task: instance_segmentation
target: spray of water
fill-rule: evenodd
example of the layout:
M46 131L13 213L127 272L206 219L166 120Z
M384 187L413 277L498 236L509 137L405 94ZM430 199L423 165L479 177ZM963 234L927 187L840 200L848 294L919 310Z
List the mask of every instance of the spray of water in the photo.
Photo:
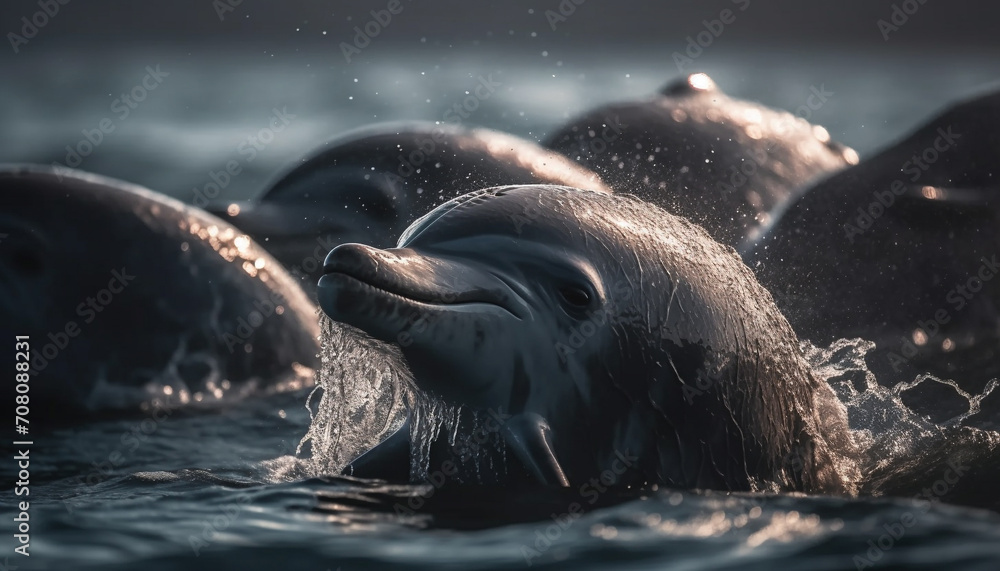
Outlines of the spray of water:
M980 395L972 395L962 390L954 381L923 373L910 382L900 383L890 388L879 385L874 374L867 367L864 356L875 348L875 343L861 339L840 339L827 348L818 348L806 342L801 345L806 358L816 374L828 382L847 409L852 435L861 453L859 463L868 482L867 491L877 493L885 483L923 471L932 472L939 469L942 459L965 452L974 457L1000 446L1000 433L969 426L966 422L980 412L982 401L996 389L997 380L991 381ZM968 410L948 420L936 423L910 409L901 399L905 391L916 391L935 383L949 386L968 403Z
M445 461L455 467L449 477L460 483L497 484L505 481L507 470L506 443L502 436L502 419L488 411L453 406L436 399L424 397L414 407L414 422L411 434L411 454L410 477L412 481L421 482L432 481L431 471L443 471ZM431 450L436 453L436 464L432 464Z
M311 425L298 446L297 456L309 449L309 457L296 462L295 472L299 477L341 473L350 462L400 429L409 416L410 422L410 480L416 482L427 482L431 474L443 467L432 463L432 450L440 463L449 462L457 468L454 476L457 480L481 483L496 482L506 474L506 452L497 415L450 404L419 390L415 385L398 346L373 339L357 329L333 321L324 315L321 319L321 366L317 376L317 385L305 403L311 414Z
M296 454L301 454L309 446L313 474L338 474L352 460L398 430L406 420L407 403L413 400L412 378L398 347L372 339L360 331L321 315L321 363L316 386L305 403L312 418L310 428L299 444Z

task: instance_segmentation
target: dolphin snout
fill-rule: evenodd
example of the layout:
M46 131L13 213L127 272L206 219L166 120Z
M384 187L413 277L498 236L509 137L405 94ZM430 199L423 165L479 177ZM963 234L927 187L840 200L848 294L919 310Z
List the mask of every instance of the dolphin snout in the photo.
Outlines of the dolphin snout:
M359 312L368 313L363 307L409 306L434 307L442 310L475 304L485 304L499 307L516 317L523 318L527 312L526 304L501 277L484 266L463 258L425 255L411 248L380 249L360 244L344 244L333 249L326 258L324 264L324 275L319 282L319 298L322 309L332 318L350 321L352 315Z
M355 243L348 243L336 247L328 253L324 261L323 269L324 274L343 273L367 282L376 279L380 263L384 262L387 266L401 261L401 257L393 252Z
M485 267L465 259L423 255L415 250L407 248L380 249L359 244L344 244L331 251L324 263L324 274L343 274L374 287L419 302L437 305L482 302L506 306L503 301L511 296L510 288L500 278Z

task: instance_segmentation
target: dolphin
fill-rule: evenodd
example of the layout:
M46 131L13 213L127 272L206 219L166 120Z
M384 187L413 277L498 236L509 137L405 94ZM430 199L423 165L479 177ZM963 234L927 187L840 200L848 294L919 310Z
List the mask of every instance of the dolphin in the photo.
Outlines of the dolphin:
M399 346L419 390L443 402L495 416L505 474L499 481L578 486L596 478L622 486L653 484L695 488L853 493L853 445L847 430L846 413L826 383L816 378L804 361L790 326L735 252L715 242L702 228L636 198L550 185L500 186L470 193L443 204L409 226L393 249L346 243L328 253L317 291L322 310L332 319ZM405 478L416 444L428 438L413 423L357 459L346 471L368 477Z
M617 192L628 192L701 225L719 242L738 248L758 237L771 223L775 213L802 188L859 160L856 151L832 140L827 130L798 115L727 96L707 74L696 73L668 83L660 92L636 101L617 102L592 109L558 127L543 143L599 174Z
M297 276L310 293L322 273L322 260L332 247L346 242L360 242L388 248L408 225L440 204L465 192L470 186L482 188L504 184L552 183L601 190L608 189L596 174L566 158L531 141L484 128L425 122L396 122L365 127L330 140L278 178L262 196L252 201L211 204L209 210L243 230L266 248Z
M177 402L213 401L229 389L243 393L296 376L294 371L317 367L318 337L317 309L287 272L245 234L205 212L138 186L78 171L26 165L0 166L0 331L13 347L17 338L22 356L17 370L27 375L32 415L42 427L41 413L55 422L111 411L136 410L153 396ZM4 393L14 399L15 383L6 383Z

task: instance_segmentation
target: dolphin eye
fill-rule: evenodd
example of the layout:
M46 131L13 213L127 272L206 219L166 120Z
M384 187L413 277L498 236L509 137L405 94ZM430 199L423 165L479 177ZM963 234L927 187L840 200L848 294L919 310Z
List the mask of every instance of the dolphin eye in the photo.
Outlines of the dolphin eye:
M584 288L572 285L568 285L559 288L559 293L564 303L570 307L577 309L587 308L590 305L592 298L591 294Z

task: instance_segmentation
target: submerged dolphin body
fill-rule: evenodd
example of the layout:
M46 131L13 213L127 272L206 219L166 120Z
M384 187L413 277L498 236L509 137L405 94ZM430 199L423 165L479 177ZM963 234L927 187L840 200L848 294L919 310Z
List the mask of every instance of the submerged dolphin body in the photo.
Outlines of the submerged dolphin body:
M668 84L661 92L643 100L614 103L590 110L557 129L544 144L598 173L616 192L628 192L703 226L714 239L738 249L768 227L775 213L806 184L857 162L856 152L831 140L826 130L792 114L727 96L702 72Z
M877 347L868 357L868 364L883 385L912 380L923 371L956 381L967 391L979 394L990 380L1000 375L1000 258L1000 92L994 91L950 107L880 153L817 184L792 203L768 232L744 251L744 258L765 285L800 336L822 346L841 338L861 337L873 341Z
M315 368L319 333L314 306L280 264L242 233L211 215L140 187L77 171L40 167L8 166L0 169L0 333L13 344L15 336L28 336L31 410L56 422L109 409L127 410L154 396L183 400L213 399L227 388L248 390L255 385L267 385L294 371L296 364ZM13 399L13 382L3 391Z

